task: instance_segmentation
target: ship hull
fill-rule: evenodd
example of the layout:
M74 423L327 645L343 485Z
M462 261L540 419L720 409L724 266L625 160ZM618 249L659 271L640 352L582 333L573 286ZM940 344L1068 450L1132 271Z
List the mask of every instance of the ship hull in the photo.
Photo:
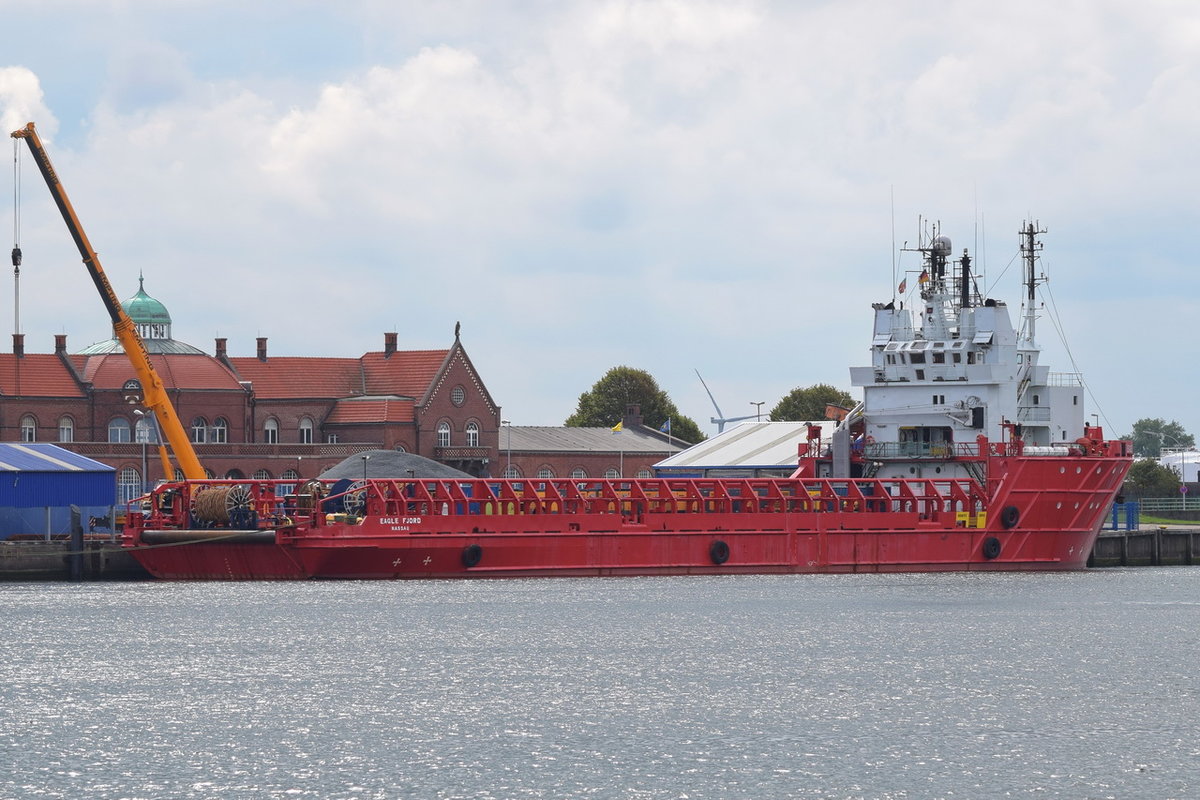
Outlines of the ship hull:
M412 579L894 572L1079 570L1085 568L1100 526L1131 462L1120 444L1113 453L1055 458L1008 455L990 459L988 487L967 479L652 479L581 484L570 480L537 482L372 480L360 489L361 514L325 513L330 500L276 500L269 484L251 487L258 519L274 519L284 524L252 530L184 529L193 519L181 494L195 487L183 483L163 490L179 510L136 522L125 538L134 556L157 578L180 580Z

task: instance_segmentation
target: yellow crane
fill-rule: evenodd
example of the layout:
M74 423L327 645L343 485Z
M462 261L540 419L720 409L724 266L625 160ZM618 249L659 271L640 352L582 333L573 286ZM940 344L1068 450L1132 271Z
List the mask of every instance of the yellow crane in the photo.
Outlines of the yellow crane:
M85 265L110 315L115 333L134 369L142 388L143 404L154 413L160 429L167 440L185 478L192 480L204 479L206 474L177 415L162 381L154 369L144 344L133 322L119 302L87 237L36 130L35 124L31 122L11 134L12 138L25 140L76 244ZM172 478L172 472L165 448L160 447L165 477Z

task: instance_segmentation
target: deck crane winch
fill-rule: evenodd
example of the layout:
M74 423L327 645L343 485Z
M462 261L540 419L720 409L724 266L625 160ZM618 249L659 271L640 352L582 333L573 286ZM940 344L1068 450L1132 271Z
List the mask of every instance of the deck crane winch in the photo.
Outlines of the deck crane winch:
M25 140L76 244L85 265L111 318L115 334L131 363L142 387L143 405L152 411L186 479L201 480L207 476L177 415L162 381L154 369L148 353L135 325L118 300L85 233L37 133L34 122L30 122L23 128L11 133L12 138ZM170 478L168 461L164 458L165 477Z

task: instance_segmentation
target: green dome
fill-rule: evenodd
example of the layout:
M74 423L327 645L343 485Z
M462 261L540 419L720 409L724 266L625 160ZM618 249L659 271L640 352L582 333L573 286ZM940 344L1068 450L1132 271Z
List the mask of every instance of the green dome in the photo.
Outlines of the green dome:
M143 276L139 275L139 288L136 294L122 303L122 307L134 323L139 324L157 323L167 325L171 324L171 317L165 306L159 301L146 294L143 287Z

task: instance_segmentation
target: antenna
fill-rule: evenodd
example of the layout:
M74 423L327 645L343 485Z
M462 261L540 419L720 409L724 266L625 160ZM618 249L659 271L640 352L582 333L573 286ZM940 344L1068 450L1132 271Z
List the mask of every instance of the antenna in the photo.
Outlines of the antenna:
M20 152L19 141L14 139L13 143L14 147L14 199L13 203L14 217L14 246L12 250L12 262L14 269L14 334L21 334L20 321L19 282L22 253L20 246L20 173L19 164Z

